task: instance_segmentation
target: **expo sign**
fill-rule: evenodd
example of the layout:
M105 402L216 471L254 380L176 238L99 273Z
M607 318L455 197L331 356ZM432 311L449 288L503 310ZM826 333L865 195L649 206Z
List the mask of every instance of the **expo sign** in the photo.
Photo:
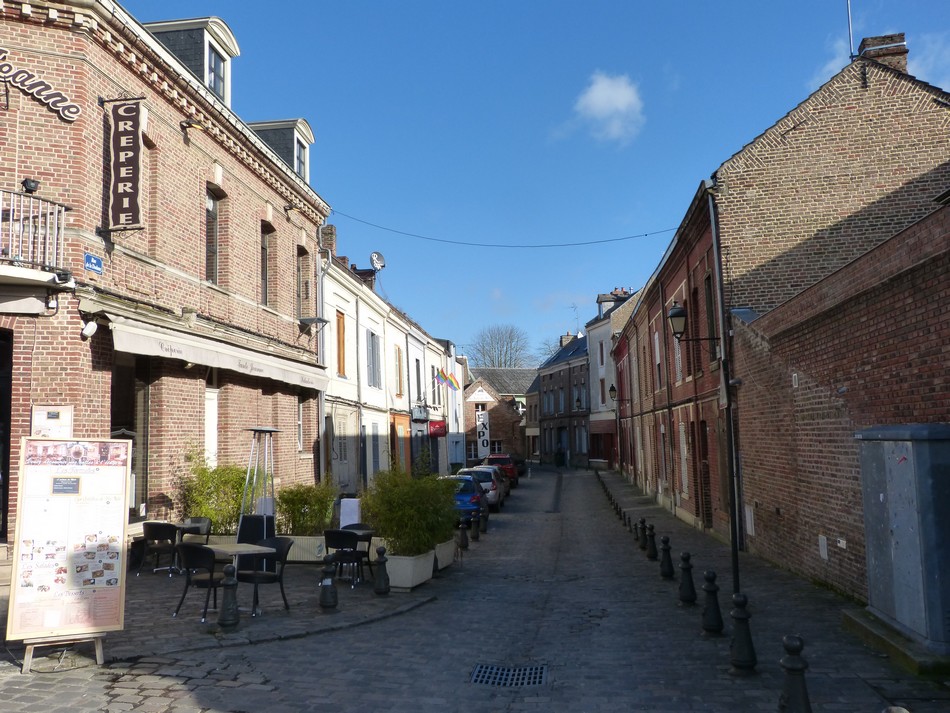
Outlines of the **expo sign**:
M488 456L490 452L490 439L489 416L487 410L475 413L476 423L477 454L479 458L484 458Z

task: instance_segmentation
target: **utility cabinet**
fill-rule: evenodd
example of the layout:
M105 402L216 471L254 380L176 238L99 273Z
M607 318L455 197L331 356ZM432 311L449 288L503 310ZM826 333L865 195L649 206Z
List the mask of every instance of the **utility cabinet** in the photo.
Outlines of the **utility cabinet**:
M939 655L950 655L950 424L910 424L870 428L854 433L859 445L867 555L869 611Z

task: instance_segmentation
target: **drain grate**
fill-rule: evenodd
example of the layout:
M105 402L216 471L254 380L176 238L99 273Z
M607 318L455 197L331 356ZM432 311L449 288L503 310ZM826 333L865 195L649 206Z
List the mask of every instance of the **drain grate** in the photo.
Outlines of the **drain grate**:
M545 685L547 676L547 667L543 665L520 667L514 667L480 664L474 668L471 678L471 683L505 687L528 686Z

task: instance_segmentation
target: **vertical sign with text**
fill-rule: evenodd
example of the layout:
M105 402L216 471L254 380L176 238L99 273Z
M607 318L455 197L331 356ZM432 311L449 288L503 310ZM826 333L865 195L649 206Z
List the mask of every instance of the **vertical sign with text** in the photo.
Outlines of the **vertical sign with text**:
M110 124L109 141L111 176L110 180L109 209L110 228L114 230L137 229L142 228L142 221L140 201L142 137L142 108L140 100L110 104L107 116Z
M479 458L486 458L490 453L490 439L489 416L487 411L476 412L476 429L477 451Z

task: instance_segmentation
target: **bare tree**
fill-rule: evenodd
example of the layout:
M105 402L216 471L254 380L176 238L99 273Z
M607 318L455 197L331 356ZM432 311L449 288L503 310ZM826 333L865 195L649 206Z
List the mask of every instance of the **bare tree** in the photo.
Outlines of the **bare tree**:
M559 338L546 338L539 343L535 352L536 358L539 365L542 364L557 353L560 349Z
M509 324L500 324L483 328L475 336L470 348L470 356L472 367L531 368L533 360L527 334L523 329Z

